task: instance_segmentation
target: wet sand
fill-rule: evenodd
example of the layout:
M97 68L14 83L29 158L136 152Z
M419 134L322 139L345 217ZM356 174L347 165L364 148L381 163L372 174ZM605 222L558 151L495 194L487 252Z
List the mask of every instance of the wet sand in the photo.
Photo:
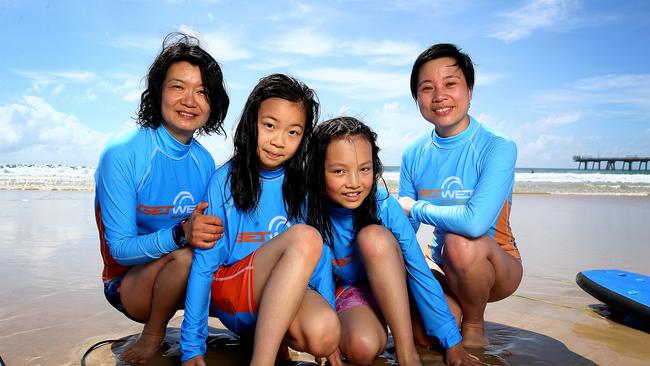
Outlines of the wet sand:
M489 305L486 314L488 335L491 344L484 352L475 352L484 362L494 365L642 365L650 361L650 325L629 319L610 319L606 308L574 284L575 273L585 269L614 268L650 274L650 197L515 195L511 221L524 262L525 272L521 286L513 297ZM141 330L141 326L129 320L110 306L103 297L100 275L102 266L93 214L93 193L86 192L0 191L0 290L0 356L7 365L78 365L83 354L92 345L102 340L117 339L129 340ZM215 365L245 365L247 352L217 321L211 321L214 347L209 348L208 357ZM169 325L168 346L152 365L178 365L178 329L183 318L180 311ZM87 365L116 365L115 356L124 349L124 341L101 347L89 354L86 360ZM422 350L425 365L442 365L442 358L438 351ZM418 235L424 241L432 235L424 228ZM385 364L387 360L381 359L374 364ZM307 360L306 355L293 355Z

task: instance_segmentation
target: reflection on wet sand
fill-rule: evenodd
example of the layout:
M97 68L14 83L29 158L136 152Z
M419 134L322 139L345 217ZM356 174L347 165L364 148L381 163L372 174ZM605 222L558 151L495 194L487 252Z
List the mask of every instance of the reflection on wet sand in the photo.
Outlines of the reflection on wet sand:
M600 303L580 289L573 280L578 271L597 268L619 268L647 274L650 255L647 245L650 234L650 197L589 197L516 195L513 201L512 224L524 262L524 278L515 295L486 307L487 335L491 343L485 350L474 354L490 365L646 365L650 357L650 334L647 326L593 311ZM79 365L80 358L91 345L106 339L132 340L141 330L141 325L131 321L109 305L103 295L100 275L102 266L93 214L93 194L88 192L0 191L0 290L0 353L6 365ZM212 333L216 336L207 356L214 365L246 365L250 352L217 323L211 321ZM166 347L152 364L178 365L178 329L183 319L180 311L170 324ZM116 356L125 348L123 343L98 348L88 356L88 365L116 365ZM442 365L442 353L438 350L421 350L424 365ZM374 365L394 364L395 357L390 347ZM309 360L308 355L294 354L294 359ZM421 229L424 241L432 234Z
M471 352L487 365L595 365L597 364L571 351L562 342L542 334L501 324L487 322L486 329L489 339L494 340L485 350L472 350ZM242 342L232 333L224 329L211 328L206 356L206 363L227 366L247 365L250 360L250 345ZM89 352L85 360L85 365L122 365L118 356L127 349L128 344L137 338L138 334L133 334ZM169 328L161 350L149 364L157 366L178 365L180 361L179 339L180 333L179 328ZM419 348L423 364L427 366L445 365L441 350ZM396 365L396 358L391 341L386 350L372 365ZM293 364L315 364L314 358L306 354L291 352Z

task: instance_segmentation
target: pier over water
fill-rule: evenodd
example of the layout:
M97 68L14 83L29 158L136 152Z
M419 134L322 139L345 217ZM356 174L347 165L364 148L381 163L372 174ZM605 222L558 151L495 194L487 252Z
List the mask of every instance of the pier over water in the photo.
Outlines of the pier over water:
M616 165L617 163L621 163L621 170L633 170L633 163L637 166L637 170L648 170L648 162L650 161L650 157L627 156L625 157L597 157L576 155L573 156L573 160L579 163L578 170L582 169L583 165L585 170L589 169L594 170L601 170L601 163L604 163L604 170L617 170ZM591 168L588 167L589 163L591 163Z

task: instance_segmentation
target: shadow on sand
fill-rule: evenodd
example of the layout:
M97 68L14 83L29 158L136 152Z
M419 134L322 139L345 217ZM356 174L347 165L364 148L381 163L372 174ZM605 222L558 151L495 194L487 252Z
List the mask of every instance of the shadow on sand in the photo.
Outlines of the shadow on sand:
M542 334L501 324L486 322L486 331L491 344L483 350L471 350L471 352L487 365L595 365L595 363L569 350L562 342ZM237 336L225 329L210 328L206 358L207 364L229 366L247 365L250 360L250 345L239 340ZM119 356L138 335L130 335L114 342L110 345L99 347L91 351L85 359L85 364L89 366L127 365L119 361ZM162 349L148 365L178 365L180 361L179 337L181 331L177 328L168 328ZM429 366L444 365L442 352L437 349L429 349L419 348L423 364ZM397 364L391 339L384 353L374 362L373 366ZM292 352L292 365L315 365L313 357L303 353Z
M650 320L646 319L643 319L627 315L616 310L612 308L605 304L593 304L588 306L592 311L605 318L616 323L647 333L650 333Z

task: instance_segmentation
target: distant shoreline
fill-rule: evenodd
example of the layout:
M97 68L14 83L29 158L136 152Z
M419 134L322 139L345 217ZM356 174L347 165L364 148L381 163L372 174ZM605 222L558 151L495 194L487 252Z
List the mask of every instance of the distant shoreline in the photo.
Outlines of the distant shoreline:
M615 196L650 196L650 173L642 171L590 171L570 169L530 168L516 168L514 194L555 195L592 195ZM0 190L61 191L94 191L94 179L95 167L87 166L71 166L52 164L5 164L0 166ZM383 176L389 190L394 194L398 191L400 170L399 166L385 166Z

